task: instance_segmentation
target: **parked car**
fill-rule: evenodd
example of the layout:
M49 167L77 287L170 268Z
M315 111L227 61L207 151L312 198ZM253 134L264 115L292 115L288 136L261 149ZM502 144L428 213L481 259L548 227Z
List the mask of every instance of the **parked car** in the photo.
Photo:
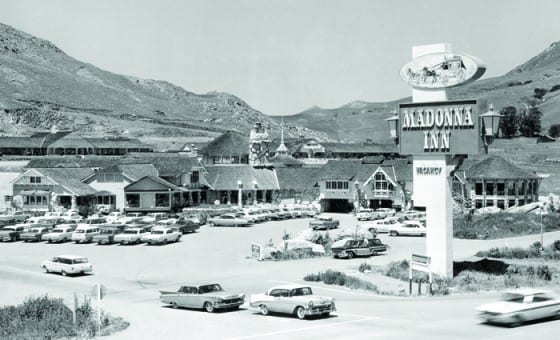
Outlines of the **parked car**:
M143 214L142 213L134 212L128 212L130 213L126 213L126 215L119 217L118 220L122 221L127 224L130 223L134 223L142 220L143 216Z
M208 218L207 222L208 222L210 226L231 226L236 227L243 226L247 226L251 223L248 220L237 217L236 214L230 213L226 214L223 214L219 216L216 217Z
M111 244L115 243L115 236L120 233L123 229L124 226L103 226L100 228L100 232L92 237L92 242L100 245L105 244Z
M41 241L43 235L49 233L51 229L44 227L36 226L32 226L27 230L29 231L24 232L20 235L20 239L24 241L25 242L34 241L36 242Z
M362 208L356 213L356 217L358 221L365 221L373 219L373 214L374 210L372 209L366 208Z
M171 227L173 227L178 229L182 234L189 233L193 233L197 231L200 227L200 224L196 223L191 219L187 218L183 216L178 217L180 218L174 219L173 218L173 222L168 225ZM163 220L164 221L159 221L161 222L165 221Z
M100 230L100 227L95 225L86 225L78 224L77 228L76 228L72 234L71 239L73 241L76 243L88 243L93 241L93 237L98 234L99 234Z
M271 312L296 315L299 319L303 319L308 316L315 315L320 315L327 316L332 312L336 310L335 303L335 299L331 297L313 295L311 287L300 285L284 285L270 288L265 294L255 294L251 295L250 302L250 307L258 308L263 315L267 315Z
M208 312L213 312L218 309L236 309L244 303L245 299L245 294L228 292L223 290L219 284L205 284L207 285L195 286L181 286L176 292L164 291L160 291L160 301L174 308L181 307L203 309Z
M390 228L397 228L403 225L397 218L393 217L388 217L380 220L376 220L362 225L368 228L369 231L373 233L389 233Z
M154 227L149 234L147 234L141 237L141 241L150 245L155 244L165 244L173 242L177 242L181 239L181 234L178 230L174 228L160 227Z
M5 242L11 242L20 240L20 235L28 230L28 225L22 224L19 224L15 225L11 225L3 227L0 231L0 241Z
M372 212L373 219L382 219L388 217L395 216L396 212L396 210L391 208L379 208L375 210Z
M87 261L89 260L85 257L76 255L62 255L54 257L50 260L44 261L41 264L41 266L46 273L60 273L64 276L75 274L83 274L87 272L92 272L93 268L92 264Z
M154 223L160 220L166 219L169 218L169 217L167 213L159 212L156 213L150 213L143 217L142 217L141 221L145 223Z
M181 216L188 220L192 221L195 225L201 226L206 224L207 222L207 216L203 214L184 214Z
M404 235L413 236L426 236L427 229L423 224L416 222L417 223L412 222L408 222L403 224L395 224L389 228L389 236L400 236Z
M378 254L378 253L387 251L388 247L385 243L384 245L381 240L376 238L370 239L344 238L333 243L332 247L333 257L336 258L346 258L350 259L357 256L370 256Z
M38 225L51 229L58 225L68 223L77 223L75 222L67 221L61 217L56 217L53 216L49 217L42 217L36 220Z
M74 210L71 210L66 212L61 215L61 218L68 222L73 222L78 223L82 221L83 219L83 218L78 212Z
M18 223L22 223L32 215L22 211L15 211L10 213L0 214L0 225L6 225Z
M120 212L110 212L109 214L105 216L106 219L108 223L114 222L119 220L120 219L124 217L124 215Z
M141 243L141 238L146 235L149 235L149 231L141 227L130 227L125 229L116 235L114 239L116 243L123 245L128 244L137 244Z
M535 289L520 289L516 290L508 291L502 295L501 301L482 305L476 308L482 321L489 323L504 324L512 326L518 326L526 322L541 319L552 317L558 317L560 306L560 298L555 294L547 290Z
M315 219L309 222L309 227L310 227L314 230L326 230L338 228L339 224L339 220L334 219L330 216L324 215L318 215Z
M72 236L73 231L75 230L76 226L75 224L64 224L57 226L48 233L44 234L41 239L49 243L56 242L63 242L70 241Z

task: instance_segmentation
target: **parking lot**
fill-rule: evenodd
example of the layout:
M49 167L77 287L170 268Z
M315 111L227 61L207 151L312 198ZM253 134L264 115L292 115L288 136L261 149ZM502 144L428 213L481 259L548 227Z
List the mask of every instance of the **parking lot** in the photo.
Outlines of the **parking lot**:
M132 323L129 329L111 337L116 339L149 338L179 339L187 337L196 339L305 338L323 337L344 339L351 333L353 338L409 338L422 331L432 339L449 339L456 329L464 329L473 337L499 338L505 334L534 336L540 334L544 335L553 328L560 330L559 323L538 324L511 330L480 325L474 316L474 306L495 299L495 295L419 298L379 296L335 286L312 283L316 294L332 296L337 299L337 312L327 319L300 320L285 316L262 316L245 305L238 311L209 314L196 310L167 308L159 302L159 290L176 290L180 284L219 283L227 290L248 294L263 292L271 286L293 282L302 282L304 274L329 269L354 270L364 261L378 265L409 258L411 253L424 254L426 240L422 237L379 237L391 246L387 254L346 260L324 257L285 261L259 261L249 258L251 243L279 242L285 232L295 235L308 227L309 218L267 222L244 228L212 227L204 226L196 233L183 235L180 242L161 246L133 245L128 246L63 243L58 244L14 242L0 244L0 276L3 288L0 297L1 304L18 304L27 296L47 294L71 301L74 291L80 298L89 295L94 284L100 283L107 287L108 294L102 302L103 309L114 315L122 316ZM39 265L41 261L60 254L78 254L88 257L95 267L92 275L69 277L43 273ZM476 247L487 247L504 241L487 242L455 240L455 257L472 255ZM355 216L350 215L332 214L340 220L342 228L356 226ZM531 242L531 237L506 242Z

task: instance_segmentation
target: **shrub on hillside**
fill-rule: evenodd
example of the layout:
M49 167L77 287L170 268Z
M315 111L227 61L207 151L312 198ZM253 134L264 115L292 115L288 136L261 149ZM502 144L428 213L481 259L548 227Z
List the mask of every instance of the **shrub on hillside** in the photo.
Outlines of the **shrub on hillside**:
M358 270L363 273L363 272L367 271L371 271L372 268L371 265L365 262L364 262L360 264Z
M304 281L323 282L326 284L332 285L337 284L335 285L345 286L354 289L360 289L367 290L379 293L377 286L370 282L344 273L339 271L331 270L327 270L323 272L315 273L308 274L304 276Z
M555 84L557 85L553 85L550 89L549 92L554 92L560 90L560 84Z

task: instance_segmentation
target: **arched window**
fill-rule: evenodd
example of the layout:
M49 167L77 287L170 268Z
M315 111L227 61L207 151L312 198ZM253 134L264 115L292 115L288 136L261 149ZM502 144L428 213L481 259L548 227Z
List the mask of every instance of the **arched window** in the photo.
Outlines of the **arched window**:
M379 172L375 174L373 186L375 191L393 191L394 189L393 185L392 184L386 177L384 173L380 172Z

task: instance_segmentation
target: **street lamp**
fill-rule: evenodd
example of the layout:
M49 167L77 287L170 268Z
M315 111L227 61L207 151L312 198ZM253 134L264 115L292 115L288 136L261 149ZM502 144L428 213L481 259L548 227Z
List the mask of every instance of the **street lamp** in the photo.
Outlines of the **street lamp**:
M391 137L398 146L399 142L398 135L397 136L399 118L398 114L396 114L384 120L388 123L388 124L390 135L390 139Z
M237 182L238 192L238 204L239 208L242 208L242 193L243 185L241 181L242 180L238 180Z
M500 114L495 112L491 103L488 109L489 111L485 113L480 115L482 123L482 136L484 147L485 153L488 154L488 147L493 141L493 140L497 134L500 122L500 119L504 116Z

